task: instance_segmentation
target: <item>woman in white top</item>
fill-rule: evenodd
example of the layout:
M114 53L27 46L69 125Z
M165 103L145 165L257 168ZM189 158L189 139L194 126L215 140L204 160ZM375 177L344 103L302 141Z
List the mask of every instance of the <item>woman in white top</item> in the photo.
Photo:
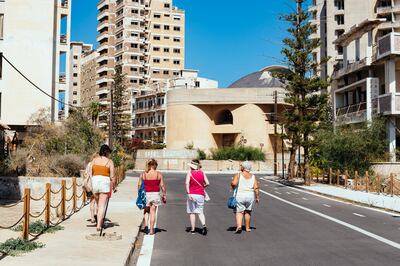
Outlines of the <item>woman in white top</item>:
M250 224L254 201L256 201L258 205L260 199L259 196L259 188L257 180L255 176L251 173L252 166L249 161L246 161L241 164L241 170L239 174L234 177L231 183L232 188L237 189L236 199L237 203L236 210L236 221L237 227L235 233L239 234L242 232L242 228L243 216L245 220L245 227L247 232L251 232Z

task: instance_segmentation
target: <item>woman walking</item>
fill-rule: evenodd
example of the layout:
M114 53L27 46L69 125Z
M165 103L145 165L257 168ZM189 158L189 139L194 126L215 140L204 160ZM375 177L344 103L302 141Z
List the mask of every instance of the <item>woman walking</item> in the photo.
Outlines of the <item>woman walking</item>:
M100 231L103 226L103 222L106 203L110 192L115 186L114 169L114 165L112 161L109 157L111 153L111 150L108 145L102 145L100 149L99 156L92 161L92 181L93 193L96 201L97 209L97 231Z
M144 184L146 195L146 207L144 210L144 216L145 228L146 234L149 230L149 234L151 235L155 234L154 227L156 220L156 215L157 207L161 205L161 201L166 203L166 189L163 176L158 170L157 172L158 163L154 158L147 162L145 171L140 177L138 184L138 191L141 186L142 182L144 182ZM150 218L150 231L148 228L148 224ZM160 197L160 191L163 193L162 197Z
M91 223L97 223L97 218L96 201L93 192L87 188L85 192L88 199L90 199L90 214L91 220L90 218ZM87 165L87 166L85 170L85 181L86 179L90 179L91 180L86 181L92 183L91 178L92 180L92 172L93 160L99 157L99 155L100 154L96 153L92 155L91 160Z
M188 196L187 201L187 213L189 214L191 227L190 233L195 234L195 231L196 213L202 225L202 234L206 235L208 231L206 225L205 217L204 212L204 205L206 194L204 187L209 186L209 181L205 173L201 170L201 166L199 160L193 160L187 165L190 167L190 171L187 175L186 180L186 191Z
M252 166L249 161L244 161L241 165L240 173L234 177L231 183L232 189L237 189L236 198L237 205L236 208L236 225L237 227L235 233L240 234L242 231L242 227L243 217L245 221L245 230L250 233L251 229L250 225L251 223L251 218L254 202L254 201L258 204L260 200L259 193L259 186L256 178L251 172Z

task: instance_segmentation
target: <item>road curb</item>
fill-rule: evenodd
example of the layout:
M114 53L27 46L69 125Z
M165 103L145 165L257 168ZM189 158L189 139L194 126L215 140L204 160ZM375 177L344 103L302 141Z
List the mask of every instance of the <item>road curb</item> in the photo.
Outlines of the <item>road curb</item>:
M298 185L289 185L284 183L279 180L270 180L276 182L277 182L288 187L292 187L305 191L319 195L338 200L350 203L361 206L385 211L390 212L394 214L400 214L400 212L395 210L381 207L370 204L368 204L358 201L351 200L346 198L340 197L325 193L316 191L310 190Z
M125 263L122 265L126 266L129 266L133 255L136 249L136 245L139 239L141 231L142 226L144 221L142 221L138 228L138 230L134 239L134 241L133 241L126 257Z

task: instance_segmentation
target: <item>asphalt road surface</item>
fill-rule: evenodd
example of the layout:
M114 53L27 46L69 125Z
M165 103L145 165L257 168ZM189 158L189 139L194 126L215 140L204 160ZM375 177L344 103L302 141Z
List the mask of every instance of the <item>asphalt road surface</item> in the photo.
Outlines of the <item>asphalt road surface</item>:
M185 174L164 174L166 180L168 200L167 205L159 207L157 227L161 230L155 235L151 261L151 265L159 266L174 265L315 265L372 265L400 265L400 217L386 213L376 211L346 203L324 198L263 179L259 175L260 186L263 191L260 203L253 212L253 232L234 235L235 223L233 212L225 206L230 193L229 184L231 175L208 175L211 184L208 190L211 200L205 207L206 222L210 233L206 236L198 234L194 235L185 232L190 223L186 211Z

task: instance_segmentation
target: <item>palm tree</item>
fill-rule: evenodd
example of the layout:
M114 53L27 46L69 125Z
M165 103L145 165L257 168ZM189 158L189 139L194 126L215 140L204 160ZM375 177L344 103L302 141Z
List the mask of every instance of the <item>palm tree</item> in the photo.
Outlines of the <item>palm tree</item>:
M93 101L95 102L91 102L89 106L88 112L91 118L92 122L93 125L98 126L98 121L100 110L100 106L99 102L97 102Z

